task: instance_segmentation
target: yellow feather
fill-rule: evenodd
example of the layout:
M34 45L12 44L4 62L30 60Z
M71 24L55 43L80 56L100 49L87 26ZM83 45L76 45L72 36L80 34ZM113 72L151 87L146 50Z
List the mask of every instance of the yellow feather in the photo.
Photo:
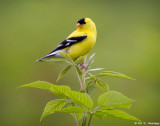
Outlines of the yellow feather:
M35 61L40 61L44 59L60 57L60 56L59 52L63 50L64 52L68 53L69 56L73 59L75 59L81 56L83 56L90 52L90 51L93 47L95 45L97 34L96 27L93 21L89 18L85 18L84 21L84 23L80 25L81 26L67 37L67 38L76 37L78 37L86 35L87 37L83 40L80 42L74 44L61 50L56 51L49 54ZM57 56L56 54L57 51Z
M80 36L87 35L87 37L84 41L77 43L73 45L68 49L67 48L67 52L72 59L75 59L81 56L85 55L90 52L94 45L96 41L97 34L96 27L94 23L91 19L87 18L85 18L85 20L86 24L85 24L81 27L79 28L68 36L68 38L72 37L76 37Z

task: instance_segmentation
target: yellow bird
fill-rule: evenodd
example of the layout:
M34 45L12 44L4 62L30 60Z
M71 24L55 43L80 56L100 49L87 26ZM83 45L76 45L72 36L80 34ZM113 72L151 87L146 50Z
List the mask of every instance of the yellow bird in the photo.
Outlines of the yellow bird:
M66 39L57 46L52 52L45 56L35 61L40 61L44 59L56 58L57 57L62 57L59 52L64 52L68 54L73 60L79 58L77 57L83 56L89 53L91 49L92 49L96 42L97 33L95 23L89 18L83 18L78 21L76 26L77 28L77 30L76 30L67 37L67 39Z

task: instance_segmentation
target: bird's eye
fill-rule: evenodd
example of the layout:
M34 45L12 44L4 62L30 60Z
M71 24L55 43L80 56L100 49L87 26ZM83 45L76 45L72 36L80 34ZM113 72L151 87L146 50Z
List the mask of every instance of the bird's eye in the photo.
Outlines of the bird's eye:
M80 19L77 23L84 24L86 24L85 19L86 18L84 18Z

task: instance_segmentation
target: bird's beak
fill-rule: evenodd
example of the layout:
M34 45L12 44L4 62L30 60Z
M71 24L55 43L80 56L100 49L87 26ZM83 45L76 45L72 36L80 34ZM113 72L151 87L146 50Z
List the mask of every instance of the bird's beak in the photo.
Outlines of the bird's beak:
M81 24L79 23L78 22L76 26L77 28L81 27Z

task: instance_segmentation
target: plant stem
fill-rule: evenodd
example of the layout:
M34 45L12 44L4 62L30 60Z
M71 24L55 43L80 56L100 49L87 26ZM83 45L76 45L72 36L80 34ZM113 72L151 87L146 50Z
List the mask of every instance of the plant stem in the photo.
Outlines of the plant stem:
M85 85L86 87L85 82L85 74L86 74L84 69L82 69L82 84L84 89L84 93L86 92L85 89Z
M93 112L94 114L97 110L98 109L102 106L96 106L98 107L94 108Z
M82 82L84 90L84 93L86 93L86 89L85 78L86 73L84 68L81 69L82 73ZM87 118L88 114L86 113L84 113L83 117L82 126L86 126Z
M75 120L76 126L78 126L78 121L77 117L75 113L73 113Z
M82 82L79 74L76 67L75 66L74 64L74 68L76 72L80 85L81 89L82 92L85 93L85 88L84 90L83 83Z
M81 79L79 74L75 65L74 64L74 68L76 72L79 82L80 82L81 90L83 93L86 93L85 86L85 76L86 74L84 69L81 69L82 75L81 74L82 79ZM82 122L82 126L86 126L87 118L87 113L84 113Z
M82 122L82 126L86 126L87 114L88 113L84 113Z
M91 114L89 118L88 125L86 126L89 126L90 125L93 114Z

